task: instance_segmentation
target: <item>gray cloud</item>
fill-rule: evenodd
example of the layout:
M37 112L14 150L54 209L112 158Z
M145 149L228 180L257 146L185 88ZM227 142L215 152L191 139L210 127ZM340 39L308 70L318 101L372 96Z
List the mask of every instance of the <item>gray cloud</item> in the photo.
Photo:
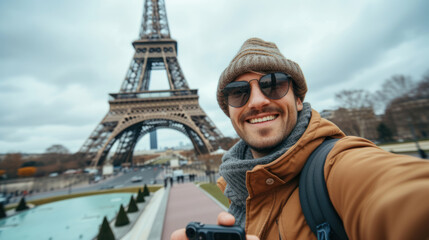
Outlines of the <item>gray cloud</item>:
M311 86L319 91L321 95L328 96L332 89L332 85L337 84L343 88L365 88L379 86L387 77L401 72L395 72L399 70L404 74L413 74L417 79L428 66L421 66L418 72L410 71L414 67L404 60L409 56L416 55L407 48L405 52L400 49L403 45L411 44L418 38L426 39L412 46L428 54L427 43L429 39L429 18L423 9L428 9L429 4L415 1L406 4L402 2L390 2L391 7L386 8L385 4L368 4L350 26L342 31L333 34L325 46L318 49L314 55L322 58L313 58L306 62L306 67L311 69L308 76L311 80ZM382 68L384 64L391 60L391 52L395 52L397 57L405 58L397 64L400 70L394 66L381 72L376 70ZM425 61L423 59L415 59L414 64ZM368 72L375 72L369 75Z

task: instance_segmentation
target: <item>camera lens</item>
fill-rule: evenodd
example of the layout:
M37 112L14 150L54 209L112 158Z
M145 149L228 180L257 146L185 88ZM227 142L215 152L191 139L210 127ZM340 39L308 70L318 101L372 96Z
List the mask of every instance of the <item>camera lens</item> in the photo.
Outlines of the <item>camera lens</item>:
M189 239L194 239L196 235L196 229L192 227L188 227L186 230L186 234Z
M206 234L204 233L199 233L198 236L198 240L205 240L206 238Z

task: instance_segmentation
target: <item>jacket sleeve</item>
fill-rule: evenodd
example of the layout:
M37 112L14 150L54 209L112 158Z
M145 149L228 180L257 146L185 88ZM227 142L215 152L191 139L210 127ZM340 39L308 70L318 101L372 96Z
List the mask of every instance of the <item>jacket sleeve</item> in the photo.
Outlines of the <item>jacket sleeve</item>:
M409 156L389 153L379 148L369 141L361 138L353 137L347 137L339 140L328 156L325 166L325 176L330 197L335 208L342 219L349 239L363 239L367 240L390 239L429 239L429 161Z

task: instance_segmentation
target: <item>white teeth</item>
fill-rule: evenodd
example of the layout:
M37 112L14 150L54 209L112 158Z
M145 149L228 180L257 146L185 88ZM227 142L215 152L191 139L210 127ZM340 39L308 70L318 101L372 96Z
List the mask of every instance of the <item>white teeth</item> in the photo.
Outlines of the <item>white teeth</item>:
M250 119L249 122L253 124L256 123L258 123L268 121L274 120L276 117L273 115L269 116L263 117L262 118L258 118Z

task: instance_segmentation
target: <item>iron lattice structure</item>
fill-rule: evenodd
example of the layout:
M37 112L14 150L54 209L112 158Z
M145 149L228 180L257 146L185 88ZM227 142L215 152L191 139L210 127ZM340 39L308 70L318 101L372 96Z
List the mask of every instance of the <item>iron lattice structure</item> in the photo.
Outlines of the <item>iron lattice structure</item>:
M217 149L223 136L199 105L197 89L190 89L177 59L177 42L169 37L170 36L164 0L145 0L143 18L140 33L140 39L133 42L135 53L120 89L120 93L111 93L109 101L110 107L109 111L84 143L78 153L94 167L103 165L112 147L116 142L118 147L112 158L115 165L126 163L132 163L132 155L137 142L146 134L161 128L175 129L188 136L198 154L207 153ZM150 91L149 86L152 70L165 70L168 79L169 89L165 90Z

